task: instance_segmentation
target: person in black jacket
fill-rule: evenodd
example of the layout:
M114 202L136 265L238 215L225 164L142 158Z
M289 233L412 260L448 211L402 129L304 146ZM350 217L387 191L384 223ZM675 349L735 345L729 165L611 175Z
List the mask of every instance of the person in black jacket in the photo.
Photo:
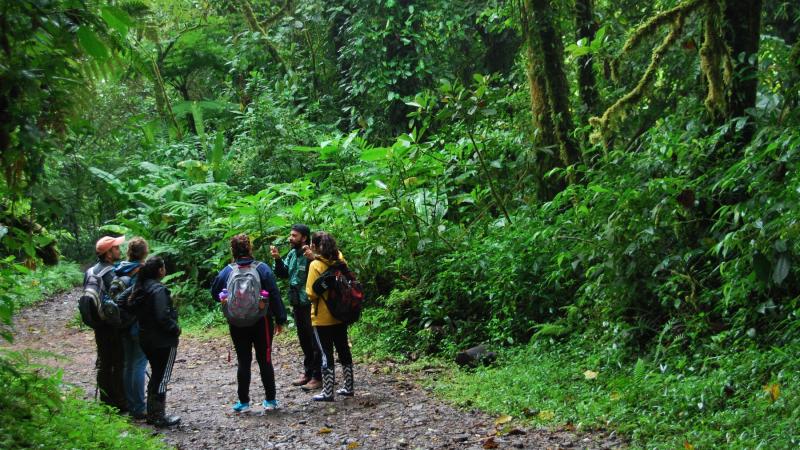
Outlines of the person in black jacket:
M147 259L140 270L129 301L135 310L139 325L139 338L141 347L151 367L151 375L147 388L147 422L158 427L174 426L180 423L180 416L166 416L165 411L166 390L172 371L181 330L177 321L177 312L173 306L169 290L159 282L166 274L164 260L156 255Z

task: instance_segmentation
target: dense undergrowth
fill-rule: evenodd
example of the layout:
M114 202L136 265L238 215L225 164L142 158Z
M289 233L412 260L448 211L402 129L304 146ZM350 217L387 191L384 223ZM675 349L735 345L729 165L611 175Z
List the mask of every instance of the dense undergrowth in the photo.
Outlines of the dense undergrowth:
M9 283L22 260L36 260L45 244L77 260L89 259L94 239L108 233L144 236L168 262L169 284L187 330L202 335L224 323L207 291L211 279L229 260L229 237L245 231L253 239L256 258L269 261L269 244L283 244L291 224L301 222L333 233L368 291L367 311L352 333L356 352L366 358L451 358L457 351L483 342L503 355L495 368L455 373L439 389L456 400L554 425L569 423L619 430L640 446L791 446L797 418L795 363L789 357L800 342L800 203L798 87L800 83L797 6L791 2L721 1L575 2L576 10L551 2L472 2L320 1L278 3L241 1L184 9L155 2L123 2L116 6L51 0L45 10L22 1L8 11L17 19L5 33L18 43L5 73L25 88L1 91L8 104L22 105L12 126L0 129L10 150L3 159L10 201L1 204L0 245L13 257L3 260L1 283ZM0 318L8 322L15 298L0 289ZM490 398L473 390L487 384L484 376L502 379ZM751 7L763 20L740 22L739 7ZM47 31L58 39L38 39L41 23L64 23ZM42 59L62 62L34 78ZM80 27L61 5L80 9ZM80 109L89 113L73 121L64 114ZM71 91L63 80L83 80Z

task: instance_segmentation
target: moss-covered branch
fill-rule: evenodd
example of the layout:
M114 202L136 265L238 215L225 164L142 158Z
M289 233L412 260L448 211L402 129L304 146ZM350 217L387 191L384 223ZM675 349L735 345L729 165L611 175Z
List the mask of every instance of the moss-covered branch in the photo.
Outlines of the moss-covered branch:
M612 78L618 81L618 68L620 59L628 54L631 50L639 45L644 39L657 33L660 28L667 25L675 22L679 16L686 17L708 0L691 0L666 11L653 16L637 28L626 41L620 53L612 62L611 66Z
M645 72L633 89L609 107L601 117L593 117L588 121L596 129L589 138L594 142L607 141L608 135L612 127L620 118L624 116L625 109L629 106L638 102L641 98L655 76L656 71L661 61L669 48L678 38L682 33L684 22L684 14L677 14L674 19L671 30L661 43L652 53L650 62Z

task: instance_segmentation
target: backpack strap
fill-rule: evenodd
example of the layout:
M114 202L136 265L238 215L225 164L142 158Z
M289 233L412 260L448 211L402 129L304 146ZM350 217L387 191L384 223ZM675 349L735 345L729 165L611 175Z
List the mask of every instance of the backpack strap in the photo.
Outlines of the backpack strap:
M89 270L93 271L92 272L92 275L98 276L102 278L104 276L111 270L114 269L114 265L110 265L103 268L98 274L96 271L96 266Z

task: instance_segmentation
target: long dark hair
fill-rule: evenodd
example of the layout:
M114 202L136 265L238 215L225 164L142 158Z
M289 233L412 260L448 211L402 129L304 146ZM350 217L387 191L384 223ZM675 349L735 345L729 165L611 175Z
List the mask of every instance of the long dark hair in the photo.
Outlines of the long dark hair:
M339 261L339 250L334 237L328 233L323 231L312 233L311 242L316 248L317 253L324 258L332 262Z
M160 269L166 266L163 257L154 255L149 257L140 268L137 275L136 280L131 296L131 298L135 298L141 295L144 283L149 280L158 280Z

